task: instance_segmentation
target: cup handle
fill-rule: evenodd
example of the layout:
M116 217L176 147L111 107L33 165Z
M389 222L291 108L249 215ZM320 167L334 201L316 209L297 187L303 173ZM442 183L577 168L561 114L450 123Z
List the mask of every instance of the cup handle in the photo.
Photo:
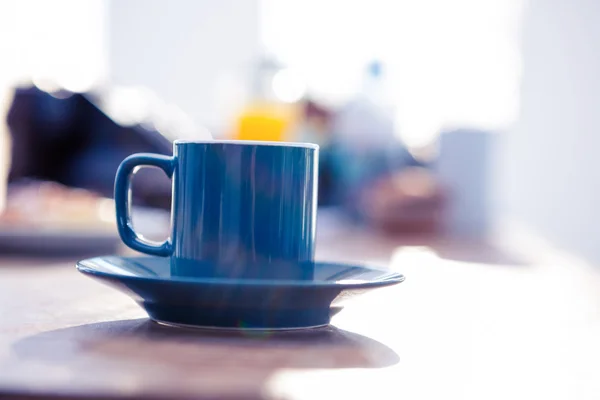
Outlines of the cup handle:
M164 242L160 243L153 242L145 239L134 231L131 219L131 181L134 171L140 167L157 167L163 170L168 177L172 177L175 165L174 158L155 154L143 153L128 156L120 165L117 171L115 180L114 197L116 209L117 228L122 241L129 247L137 251L153 255L166 257L172 255L172 245L171 238L167 238Z

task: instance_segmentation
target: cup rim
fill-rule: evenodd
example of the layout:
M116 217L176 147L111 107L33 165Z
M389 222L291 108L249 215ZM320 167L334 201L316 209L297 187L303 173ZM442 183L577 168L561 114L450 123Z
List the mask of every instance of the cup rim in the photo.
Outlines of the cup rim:
M173 143L174 145L185 144L222 144L245 145L262 145L266 146L289 147L298 147L319 150L319 145L313 143L297 142L281 142L271 141L249 140L216 140L212 139L198 140L180 139L176 139Z

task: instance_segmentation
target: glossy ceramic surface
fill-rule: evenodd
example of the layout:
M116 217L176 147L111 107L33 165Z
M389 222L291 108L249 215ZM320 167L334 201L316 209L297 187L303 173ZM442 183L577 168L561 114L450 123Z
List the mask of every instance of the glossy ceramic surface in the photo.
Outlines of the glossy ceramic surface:
M405 278L400 274L364 266L329 263L314 263L312 279L271 279L269 275L256 274L253 278L232 279L210 276L196 278L173 276L170 259L159 257L127 257L107 256L84 260L77 263L77 270L103 282L131 296L155 321L171 324L222 328L289 329L317 326L328 324L332 315L341 310L345 300L371 289L393 285L402 282Z
M314 254L317 195L318 146L309 144L230 141L191 142L175 141L173 158L149 154L133 155L122 162L116 177L115 194L119 231L124 242L133 249L154 255L174 257L173 273L189 276L206 275L204 271L194 271L200 260L206 265L218 265L221 272L234 271L241 265L248 267L269 265L274 268L284 269L290 266L307 265L309 270L302 274L310 277L310 267ZM170 239L158 245L146 242L133 231L129 218L129 182L134 169L143 165L161 167L173 180L172 235Z

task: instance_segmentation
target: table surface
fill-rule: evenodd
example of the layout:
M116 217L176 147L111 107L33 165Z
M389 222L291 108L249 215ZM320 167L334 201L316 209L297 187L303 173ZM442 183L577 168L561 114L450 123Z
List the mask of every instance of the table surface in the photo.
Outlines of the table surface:
M350 398L471 399L600 399L600 270L556 252L537 249L533 253L501 251L489 244L464 240L391 238L334 223L335 227L319 231L317 258L325 260L378 262L406 275L405 283L363 295L333 319L333 326L314 330L265 334L224 333L167 328L149 321L143 311L126 296L77 273L73 261L0 257L0 395L55 398L81 397L96 398L283 398L287 399Z

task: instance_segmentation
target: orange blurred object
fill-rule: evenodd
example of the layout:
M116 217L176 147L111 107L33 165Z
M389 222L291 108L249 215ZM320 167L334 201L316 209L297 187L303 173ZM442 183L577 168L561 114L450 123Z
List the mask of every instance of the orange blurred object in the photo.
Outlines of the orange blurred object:
M249 106L238 118L233 136L233 139L240 140L279 141L290 141L294 139L291 135L292 128L296 122L298 113L294 105L263 103Z

